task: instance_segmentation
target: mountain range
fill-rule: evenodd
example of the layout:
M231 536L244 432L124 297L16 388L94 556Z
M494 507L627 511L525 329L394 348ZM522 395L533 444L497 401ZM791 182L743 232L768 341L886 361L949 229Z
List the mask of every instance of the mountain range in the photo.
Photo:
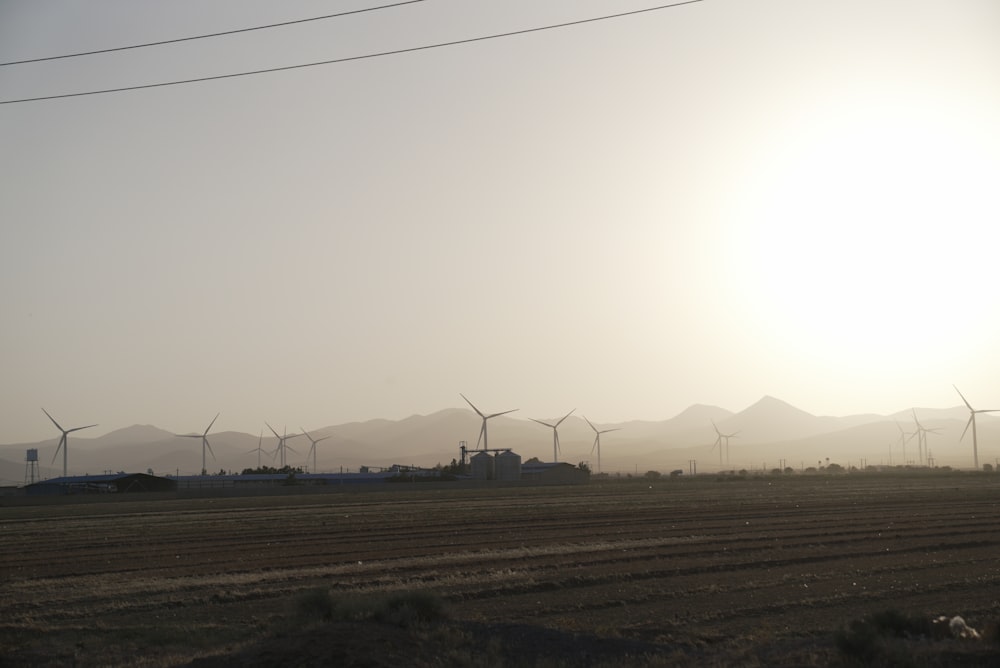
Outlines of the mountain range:
M715 406L695 404L669 420L594 424L599 429L619 429L602 436L601 469L608 473L641 474L648 470L688 472L693 461L699 472L770 469L782 465L798 469L830 462L846 466L896 464L906 462L919 463L916 436L901 443L900 432L915 432L913 408L890 415L814 416L779 399L767 396L737 413ZM313 438L330 437L317 445L318 471L357 471L359 467L403 464L430 467L459 458L460 441L475 449L482 422L472 410L449 408L427 415L416 415L395 421L381 419L328 426L310 431ZM201 472L201 439L180 437L151 425L133 425L92 439L73 433L69 439L69 474L121 471L189 475ZM970 415L964 405L945 409L915 408L923 427L937 432L928 434L928 448L936 464L969 469L973 465L971 433L959 440ZM506 415L489 420L490 447L512 449L525 459L553 460L552 430L526 418ZM216 458L208 457L208 472L239 471L262 464L275 465L270 456L257 453L258 441L264 450L274 452L276 438L231 431L209 432L209 442ZM41 478L61 475L61 454L53 464L59 435L41 442L0 445L0 485L19 485L26 479L26 449L37 448ZM559 426L561 449L558 459L575 464L585 461L597 469L593 430L581 416L573 414ZM1000 453L1000 418L981 413L977 418L980 462L994 464ZM288 441L287 463L310 470L309 441L303 435ZM712 422L722 434L730 434L728 462L713 445L718 437ZM539 421L554 422L562 416L538 416Z

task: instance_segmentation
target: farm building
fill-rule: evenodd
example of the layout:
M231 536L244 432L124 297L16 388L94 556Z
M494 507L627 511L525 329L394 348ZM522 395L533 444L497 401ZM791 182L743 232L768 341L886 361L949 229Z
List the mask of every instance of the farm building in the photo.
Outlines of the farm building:
M140 473L128 473L121 472L112 474L73 476L54 478L27 485L25 491L27 495L106 494L111 493L166 492L176 491L178 485L174 480Z
M583 484L589 482L590 476L589 471L577 467L571 464L563 462L530 462L522 464L520 468L522 481L540 484Z
M393 471L385 472L345 473L297 473L293 476L284 473L276 474L249 474L190 476L177 476L171 478L180 490L201 489L244 489L298 485L324 486L328 485L384 483L398 473Z
M470 474L474 480L517 481L521 479L521 456L509 450L501 450L492 455L487 451L479 451L470 458Z

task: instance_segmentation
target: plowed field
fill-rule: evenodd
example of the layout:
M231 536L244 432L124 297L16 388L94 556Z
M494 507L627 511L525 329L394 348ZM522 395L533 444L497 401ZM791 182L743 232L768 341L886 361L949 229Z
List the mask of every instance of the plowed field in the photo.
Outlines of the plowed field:
M644 643L663 665L727 663L825 665L832 655L831 632L864 614L892 608L910 613L958 615L980 629L1000 616L1000 475L882 475L768 476L738 480L712 478L592 483L586 486L461 489L393 485L391 489L257 497L144 500L139 494L98 502L0 506L3 541L0 550L0 648L7 665L175 665L241 651L245 660L264 639L287 627L297 598L318 588L336 593L429 590L446 600L451 619L483 628L528 628L562 632L582 645L603 640ZM379 649L368 645L372 661L378 666ZM586 662L566 656L565 666Z

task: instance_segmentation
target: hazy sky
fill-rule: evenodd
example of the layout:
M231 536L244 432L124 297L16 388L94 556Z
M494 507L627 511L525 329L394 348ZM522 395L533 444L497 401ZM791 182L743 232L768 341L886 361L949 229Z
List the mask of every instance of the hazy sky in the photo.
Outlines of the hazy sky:
M887 413L913 406L956 406L955 383L978 408L1000 407L1000 195L1000 4L992 0L705 0L696 4L567 28L426 51L251 77L0 107L0 443L53 437L43 406L66 426L100 423L88 436L141 422L180 432L200 431L221 410L214 431L258 431L265 421L298 429L462 407L461 391L488 412L520 408L519 417L556 418L573 408L596 422L670 418L694 402L740 410L768 393L815 414ZM229 37L0 69L0 100L119 87L311 62L487 35L654 6L637 0L429 0L404 7ZM0 0L0 61L127 45L302 18L380 4L380 0L324 2L188 2Z

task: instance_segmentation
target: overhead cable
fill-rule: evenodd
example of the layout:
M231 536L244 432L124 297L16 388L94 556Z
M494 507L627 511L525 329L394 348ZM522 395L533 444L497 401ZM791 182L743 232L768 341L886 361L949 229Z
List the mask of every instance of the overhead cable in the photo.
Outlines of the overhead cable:
M0 63L0 67L64 59L136 49L210 38L311 22L376 11L426 1L424 0L405 0L400 2L361 9L346 11L338 13L238 29L159 41L59 55L11 61Z
M680 2L614 14L549 25L445 42L314 62L249 71L187 79L113 88L0 101L0 105L14 104L68 98L114 93L187 84L272 73L402 54L466 44L573 26L630 16L702 2L705 0L685 0Z

